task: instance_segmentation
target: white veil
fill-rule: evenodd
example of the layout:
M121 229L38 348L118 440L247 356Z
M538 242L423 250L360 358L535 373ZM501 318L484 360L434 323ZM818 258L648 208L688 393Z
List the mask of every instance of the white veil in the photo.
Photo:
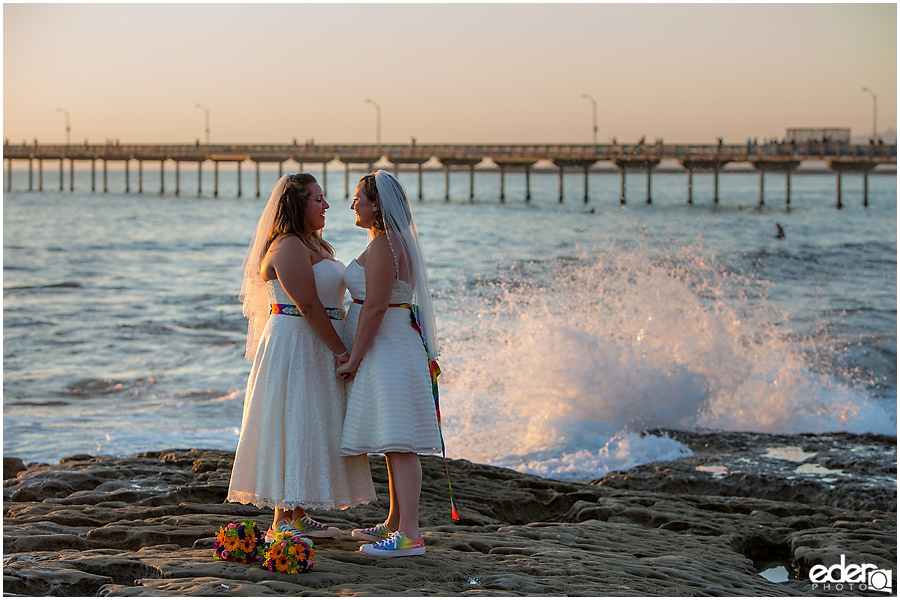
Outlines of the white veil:
M245 357L250 360L255 359L256 350L271 309L268 291L260 273L263 251L273 224L279 200L291 175L285 174L278 181L262 213L244 259L242 267L244 272L241 290L238 298L243 302L243 313L248 319L248 328Z
M413 292L412 304L417 305L422 333L430 360L435 360L440 353L433 306L425 259L417 230L404 189L394 176L383 170L379 170L374 173L379 202L389 244L396 261L398 251L403 252L407 258L409 269L412 276Z

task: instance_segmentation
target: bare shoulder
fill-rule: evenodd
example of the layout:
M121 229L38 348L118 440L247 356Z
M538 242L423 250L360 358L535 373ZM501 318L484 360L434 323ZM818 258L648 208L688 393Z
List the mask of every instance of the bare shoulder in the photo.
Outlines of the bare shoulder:
M299 249L299 246L304 246L298 237L291 235L282 235L274 240L271 245L274 248Z
M369 245L365 252L366 256L366 262L368 263L373 261L380 262L388 261L393 263L393 254L386 235L380 235L375 237Z
M283 236L273 241L270 252L273 256L273 260L280 261L285 260L296 261L302 257L306 258L312 263L316 258L315 253L296 236Z
M299 252L309 251L309 249L298 237L291 235L283 235L272 242L272 249L278 251L285 250L292 253Z
M389 243L385 234L382 234L375 237L370 243L366 251L390 252Z

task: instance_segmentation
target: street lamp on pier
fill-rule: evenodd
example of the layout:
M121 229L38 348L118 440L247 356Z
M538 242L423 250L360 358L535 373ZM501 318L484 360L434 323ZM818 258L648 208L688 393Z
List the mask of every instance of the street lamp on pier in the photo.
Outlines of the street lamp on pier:
M69 112L62 108L57 107L55 111L64 113L66 120L66 146L70 146L70 117Z
M205 112L205 131L206 145L208 146L210 143L210 135L209 114L209 110L203 105L198 103L195 107L201 109Z
M376 141L379 148L381 147L381 108L378 103L371 99L366 99L365 102L374 106L376 110Z
M877 143L877 98L875 94L868 88L864 87L861 91L867 92L872 95L873 101L873 135L872 139L873 143Z
M597 103L594 98L587 94L582 94L582 97L589 100L592 104L593 110L593 142L596 152L597 144L597 135L598 131L597 120Z

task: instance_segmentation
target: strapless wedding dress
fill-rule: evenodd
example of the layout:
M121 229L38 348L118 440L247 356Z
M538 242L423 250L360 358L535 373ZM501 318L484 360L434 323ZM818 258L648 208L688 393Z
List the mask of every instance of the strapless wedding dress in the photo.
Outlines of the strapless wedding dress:
M375 493L366 456L346 457L341 455L340 445L346 402L346 385L335 373L336 363L333 353L313 331L303 317L293 315L294 310L286 308L287 314L270 314L259 344L248 381L240 435L227 499L260 507L283 508L342 509L375 500ZM331 323L340 336L344 328L342 317L345 288L343 281L344 265L336 260L323 260L313 266L318 296L332 317ZM293 302L276 279L267 283L271 304L294 306Z

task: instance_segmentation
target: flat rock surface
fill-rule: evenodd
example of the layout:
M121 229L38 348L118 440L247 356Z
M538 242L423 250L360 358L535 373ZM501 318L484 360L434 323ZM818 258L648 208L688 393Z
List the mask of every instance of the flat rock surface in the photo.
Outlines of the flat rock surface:
M421 523L428 550L424 556L388 559L363 555L348 532L379 523L387 513L387 478L383 458L370 457L379 502L344 511L313 511L313 517L343 530L337 539L315 541L315 570L298 576L272 573L259 566L215 560L212 548L219 526L251 518L263 529L271 525L272 511L224 502L234 453L214 450L173 450L120 457L74 456L56 465L4 465L4 594L88 596L434 595L451 596L585 595L589 596L834 595L813 587L807 576L814 565L836 565L844 554L848 563L870 563L896 572L896 438L861 436L769 436L763 440L753 434L672 434L694 450L693 457L642 466L589 483L556 481L462 460L448 461L461 520L451 521L445 467L440 457L424 457ZM779 584L759 575L761 569L781 565L792 578ZM840 595L886 595L845 588Z

